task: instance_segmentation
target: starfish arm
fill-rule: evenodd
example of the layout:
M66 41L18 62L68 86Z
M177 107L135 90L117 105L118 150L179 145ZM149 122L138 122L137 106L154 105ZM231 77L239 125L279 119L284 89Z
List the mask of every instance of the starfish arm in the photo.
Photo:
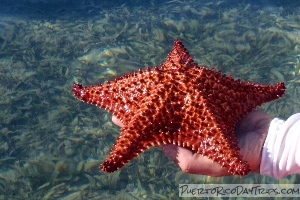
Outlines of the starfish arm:
M225 136L233 134L233 132L229 134L229 133L224 134L223 130L211 128L210 132L212 136L208 137L206 131L198 130L200 131L191 130L184 132L178 132L172 133L172 138L170 139L172 144L186 148L193 152L209 158L214 162L218 163L223 167L227 168L228 172L232 173L234 175L238 175L243 176L247 174L250 170L250 168L246 161L245 162L240 154L240 150L237 143L236 139L231 137L227 138L223 136Z
M217 120L221 119L222 123L227 124L231 124L233 127L237 121L247 113L264 103L277 99L283 95L285 91L285 86L282 82L275 85L262 85L256 84L249 82L243 82L239 79L235 80L230 76L226 76L220 72L217 72L213 69L208 69L205 67L196 67L191 69L188 75L190 79L195 81L191 84L193 88L190 92L194 91L200 93L196 95L202 95L205 99L210 110L218 119ZM191 100L196 102L198 100Z
M193 67L197 67L198 65L198 64L194 62L193 58L192 58L187 50L184 46L181 41L177 40L176 40L174 44L173 50L171 52L168 56L166 62L163 64L161 66L162 69L167 71L170 70L187 70Z
M242 176L246 174L250 171L249 165L244 161L240 155L240 150L232 126L225 123L222 119L228 117L219 114L222 113L222 108L217 107L213 107L210 103L209 95L205 95L204 93L197 90L191 90L186 96L183 109L185 112L181 124L181 130L178 134L177 141L174 139L178 146L181 146L189 149L196 153L206 156L228 169L228 171L235 175L240 175ZM217 117L222 116L224 117Z
M140 109L140 101L154 92L157 89L158 85L162 85L164 87L161 80L165 79L164 78L164 73L163 75L157 67L152 70L151 71L149 67L145 70L141 70L136 73L125 75L111 82L94 86L87 87L80 84L75 83L72 90L75 96L82 101L103 108L112 113L121 120L123 124L127 124L138 109ZM151 81L145 81L147 80L153 80Z
M110 155L105 161L105 162L101 164L101 169L105 172L110 173L115 171L122 167L147 149L150 147L144 144L141 140L142 140L141 135L136 131L123 131L120 137L118 138L116 143L110 153Z
M200 143L197 153L208 157L215 162L219 163L223 167L227 168L228 172L232 173L233 175L237 175L244 176L250 172L250 167L246 161L245 161L240 153L240 148L239 148L237 139L234 136L234 132L229 127L225 128L227 129L213 128L210 130L215 134L210 138L206 138Z
M105 161L105 162L101 164L101 169L105 172L110 173L115 171L122 167L128 163L133 159L151 147L155 146L159 146L167 144L175 144L176 138L175 140L176 134L169 132L151 132L151 134L139 134L136 130L132 129L132 130L123 131L121 135L118 139L116 144L115 144L113 149L111 150L110 155Z
M132 93L133 88L134 90L138 86L133 87L129 87L129 86L125 84L125 78L118 80L114 82L107 82L106 84L102 84L94 86L87 87L80 84L74 84L73 89L74 95L79 99L87 103L92 104L105 109L113 113L118 117L122 116L122 119L127 117L133 112L131 111L139 108L137 103L139 99L138 97L139 95L137 91L132 94L131 98L128 98L128 94Z
M277 99L283 95L285 91L285 87L283 83L279 83L275 85L261 85L250 83L244 83L239 80L234 80L230 77L224 77L224 81L223 85L227 86L226 88L220 86L222 89L214 91L209 98L210 106L215 108L211 111L218 111L228 117L224 118L224 123L231 124L235 125L236 122L247 113L253 111L256 107L261 105L264 103ZM231 88L226 85L228 85L231 81Z
M173 143L173 136L168 130L176 125L175 120L172 124L173 114L175 113L171 113L174 105L171 105L170 97L169 93L174 90L172 85L165 87L165 85L160 84L156 86L156 90L152 92L149 96L144 97L141 101L140 106L141 108L135 112L134 116L129 120L131 120L122 130L121 135L118 139L110 155L102 165L101 168L106 172L112 172L118 169L127 163L132 159L150 147L165 144L169 144Z

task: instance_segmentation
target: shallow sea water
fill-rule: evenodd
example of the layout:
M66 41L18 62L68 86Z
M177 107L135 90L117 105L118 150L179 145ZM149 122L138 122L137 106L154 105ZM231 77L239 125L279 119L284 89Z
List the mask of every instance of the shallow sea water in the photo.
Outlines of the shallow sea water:
M119 1L118 3L94 0L58 0L54 1L42 0L30 0L8 1L4 0L0 7L0 199L178 199L178 183L245 183L249 184L262 183L299 183L299 176L290 176L279 181L267 177L251 174L243 178L236 177L214 178L205 176L184 174L159 148L153 148L132 161L120 170L112 174L105 174L99 170L99 164L104 161L120 132L119 128L112 124L111 115L103 110L79 101L73 96L71 89L74 82L90 85L112 80L118 76L163 63L177 38L183 41L197 63L212 66L224 73L243 80L269 84L284 81L287 87L286 95L281 99L264 105L260 108L275 116L286 118L300 110L299 98L300 70L300 4L295 1L280 3L246 1L180 1Z

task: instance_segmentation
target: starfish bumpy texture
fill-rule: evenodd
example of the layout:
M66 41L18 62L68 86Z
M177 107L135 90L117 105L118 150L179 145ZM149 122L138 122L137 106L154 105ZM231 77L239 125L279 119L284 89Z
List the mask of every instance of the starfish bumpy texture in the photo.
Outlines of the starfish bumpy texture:
M176 40L172 51L168 56L166 62L159 67L150 68L126 75L104 84L87 87L77 83L73 85L74 95L81 100L112 112L124 125L121 133L109 156L101 166L102 170L106 172L114 172L151 147L167 144L174 144L191 150L196 153L209 157L213 161L218 163L234 175L245 176L250 170L249 165L243 160L234 131L236 123L244 116L263 103L274 100L282 96L285 90L284 83L279 83L273 86L257 84L234 79L205 66L198 66L180 41Z

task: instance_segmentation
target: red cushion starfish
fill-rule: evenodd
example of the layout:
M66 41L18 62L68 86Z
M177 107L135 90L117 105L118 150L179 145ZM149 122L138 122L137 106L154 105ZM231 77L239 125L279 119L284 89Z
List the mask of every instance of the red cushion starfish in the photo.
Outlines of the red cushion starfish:
M284 82L273 86L261 85L235 80L230 76L226 76L204 66L200 67L194 61L180 41L176 39L174 47L164 64L153 69L140 70L135 73L123 76L113 81L90 87L85 87L79 84L74 84L73 91L76 97L85 102L104 108L119 118L124 125L120 136L106 161L100 166L104 172L114 172L150 147L168 144L173 144L184 147L209 158L227 168L230 173L242 176L247 174L250 170L249 166L242 158L234 132L234 128L237 122L249 112L263 103L274 100L282 96L285 90Z

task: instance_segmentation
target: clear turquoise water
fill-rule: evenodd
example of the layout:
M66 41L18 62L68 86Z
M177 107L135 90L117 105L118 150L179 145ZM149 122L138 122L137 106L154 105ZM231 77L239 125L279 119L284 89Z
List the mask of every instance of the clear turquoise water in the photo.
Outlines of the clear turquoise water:
M147 1L121 1L117 3L101 1L59 1L55 3L46 1L2 1L0 8L0 168L0 199L149 199L178 199L178 183L299 183L298 176L292 176L279 181L257 175L250 175L242 179L238 177L215 178L182 174L175 164L158 149L151 149L114 174L109 175L101 172L98 167L108 154L120 130L111 123L111 115L95 107L83 103L74 98L71 89L73 83L93 84L102 83L138 69L163 63L176 38L180 38L198 63L214 67L237 78L268 84L284 81L288 86L287 93L284 98L263 107L268 113L285 118L295 112L299 112L298 87L300 76L297 58L300 39L299 10L297 1L273 2L256 2L252 1L241 3L233 1Z

